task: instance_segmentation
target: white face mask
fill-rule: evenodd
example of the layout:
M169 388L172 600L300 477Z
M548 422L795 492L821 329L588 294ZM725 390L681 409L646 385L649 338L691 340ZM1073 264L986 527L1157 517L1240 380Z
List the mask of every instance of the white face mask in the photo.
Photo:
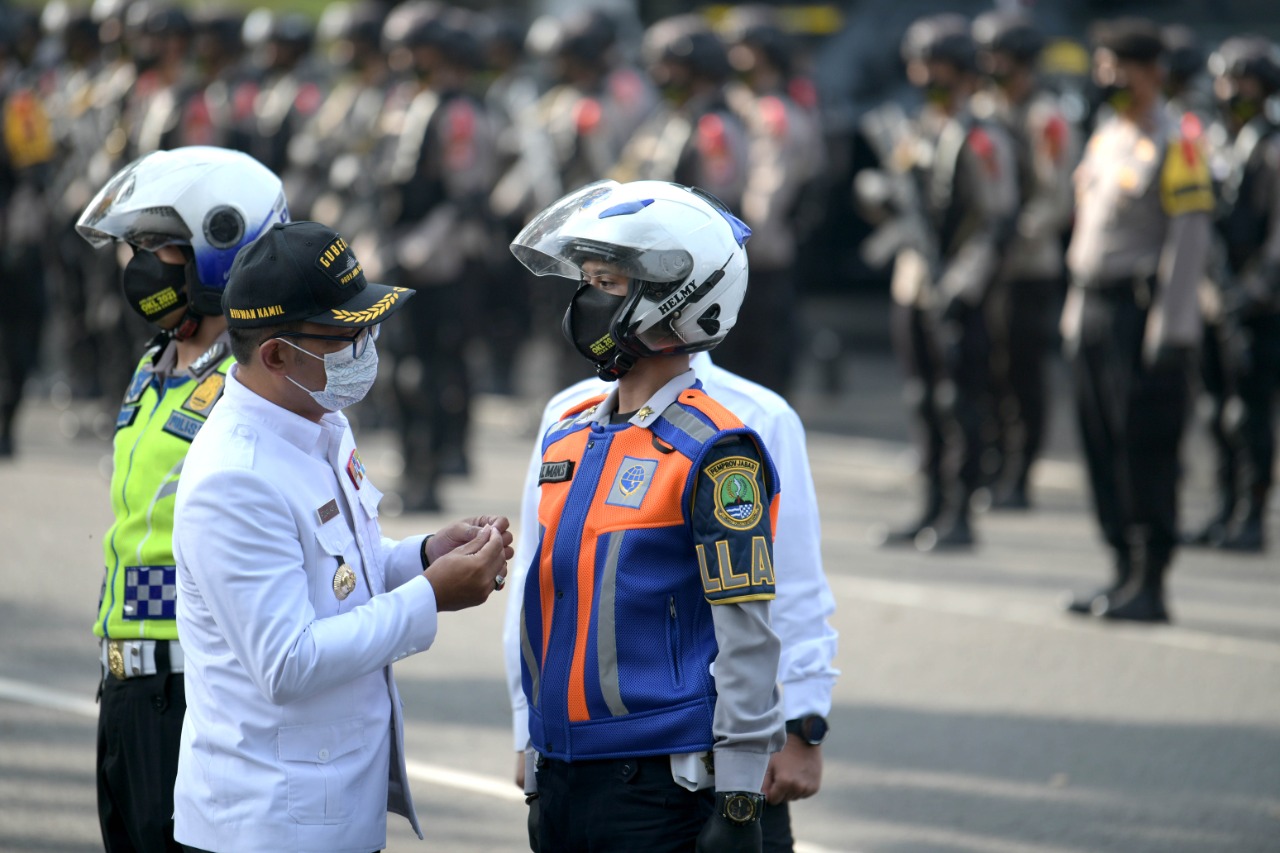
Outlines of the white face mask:
M304 349L283 338L278 338L292 347L312 357L323 361L325 366L326 382L324 389L317 391L307 389L291 377L285 376L289 381L308 392L318 405L332 413L361 402L375 382L379 362L374 339L370 339L359 358L354 357L352 346L347 346L337 352L319 356Z

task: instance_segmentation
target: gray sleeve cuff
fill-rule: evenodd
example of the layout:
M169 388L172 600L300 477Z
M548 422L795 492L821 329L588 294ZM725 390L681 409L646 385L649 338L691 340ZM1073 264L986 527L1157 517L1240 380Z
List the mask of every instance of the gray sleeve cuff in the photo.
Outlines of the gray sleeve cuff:
M769 753L758 753L718 748L714 750L715 786L716 791L732 791L761 792L764 778L770 758Z

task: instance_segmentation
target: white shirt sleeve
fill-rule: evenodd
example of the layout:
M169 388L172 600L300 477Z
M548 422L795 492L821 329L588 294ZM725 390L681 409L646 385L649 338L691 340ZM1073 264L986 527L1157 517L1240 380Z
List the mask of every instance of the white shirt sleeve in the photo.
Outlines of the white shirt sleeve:
M772 625L782 644L779 678L783 688L783 709L787 720L815 713L825 715L830 713L832 688L839 673L832 665L838 646L838 634L827 621L835 609L835 601L824 573L821 551L821 534L817 499L807 452L805 430L799 417L789 406L766 412L762 422L749 424L759 432L775 463L782 487L774 546L774 563L776 571L776 597L772 604Z
M524 751L529 743L527 702L522 687L521 652L520 635L524 585L539 542L538 517L539 494L537 481L541 460L541 438L554 420L545 410L537 439L534 444L523 485L519 523L514 546L514 556L508 571L506 607L503 632L504 659L508 690L513 713L514 750Z
M211 472L187 494L175 533L180 554L229 648L263 696L279 706L325 691L377 670L409 654L427 649L433 642L437 626L436 603L431 585L418 571L418 576L344 614L318 619L308 594L312 580L304 564L303 534L274 481L245 468L227 468ZM412 542L393 547L390 564L404 563Z

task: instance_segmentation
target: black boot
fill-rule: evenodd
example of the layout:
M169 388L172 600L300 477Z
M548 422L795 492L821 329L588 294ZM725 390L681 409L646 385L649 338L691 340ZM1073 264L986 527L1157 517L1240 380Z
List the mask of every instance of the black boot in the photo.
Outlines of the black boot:
M1268 489L1264 487L1254 487L1251 491L1243 516L1233 521L1220 543L1221 549L1241 552L1258 553L1265 551L1265 514L1267 502Z
M927 526L918 532L914 540L917 549L925 553L948 552L972 548L976 542L970 522L970 513L967 509L946 513L933 525Z
M1228 528L1237 508L1237 501L1234 483L1219 483L1219 506L1217 511L1200 529L1185 533L1181 537L1182 544L1194 547L1219 547L1227 535Z
M1115 595L1128 584L1132 575L1132 559L1127 548L1116 552L1113 568L1114 574L1113 582L1109 586L1098 589L1086 595L1068 597L1064 607L1067 612L1078 615L1092 615L1094 603Z
M925 505L920 517L915 521L898 528L891 529L883 533L879 538L879 544L883 546L904 546L913 544L918 534L923 530L933 525L941 514L943 503L941 491L935 484L929 483L927 488Z
M1106 595L1094 600L1092 607L1093 614L1105 619L1167 624L1170 620L1163 599L1163 580L1171 559L1171 554L1147 553L1139 562L1129 583L1112 595Z

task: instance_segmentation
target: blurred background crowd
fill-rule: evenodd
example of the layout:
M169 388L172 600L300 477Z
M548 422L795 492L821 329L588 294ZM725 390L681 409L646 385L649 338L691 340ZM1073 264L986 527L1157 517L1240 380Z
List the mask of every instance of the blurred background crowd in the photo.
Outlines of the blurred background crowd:
M1208 155L1232 149L1249 121L1269 132L1280 119L1280 68L1268 39L1280 25L1266 0L1141 2L853 0L833 3L689 6L661 0L607 3L475 3L467 8L420 0L251 7L137 0L52 1L0 5L0 344L0 457L16 453L14 427L23 395L51 398L69 435L108 440L121 394L150 331L124 304L118 286L119 257L92 249L73 231L77 216L110 175L148 151L200 144L243 149L283 177L293 219L322 220L347 236L371 279L418 289L405 318L386 330L384 396L361 404L361 421L397 431L404 472L392 499L405 511L439 510L441 478L468 474L470 404L480 392L541 399L589 369L554 333L564 304L528 280L505 247L532 215L566 192L591 180L656 178L703 186L741 213L750 226L751 291L737 330L716 352L716 362L787 395L803 376L833 398L855 393L839 372L841 352L861 335L888 346L888 293L900 287L902 250L928 240L928 202L899 179L916 171L920 111L959 92L976 123L991 122L993 152L1008 143L1009 220L1034 221L1038 236L1019 275L990 268L983 284L981 365L964 375L984 444L968 477L990 503L1028 506L1027 480L1045 426L1044 362L1057 345L1056 325L1068 284L1064 258L1073 223L1072 172L1111 95L1090 71L1098 21L1120 14L1147 14L1162 28L1165 108ZM1239 426L1239 365L1251 346L1228 264L1204 272L1207 368L1201 386L1215 402L1214 428L1222 454L1220 509L1207 529L1189 534L1211 544L1240 539ZM1231 165L1221 158L1214 175L1220 219L1231 216ZM933 72L912 78L911 62L940 59L966 81ZM532 377L524 365L536 350L547 366ZM1267 226L1254 222L1254 244L1262 246Z

